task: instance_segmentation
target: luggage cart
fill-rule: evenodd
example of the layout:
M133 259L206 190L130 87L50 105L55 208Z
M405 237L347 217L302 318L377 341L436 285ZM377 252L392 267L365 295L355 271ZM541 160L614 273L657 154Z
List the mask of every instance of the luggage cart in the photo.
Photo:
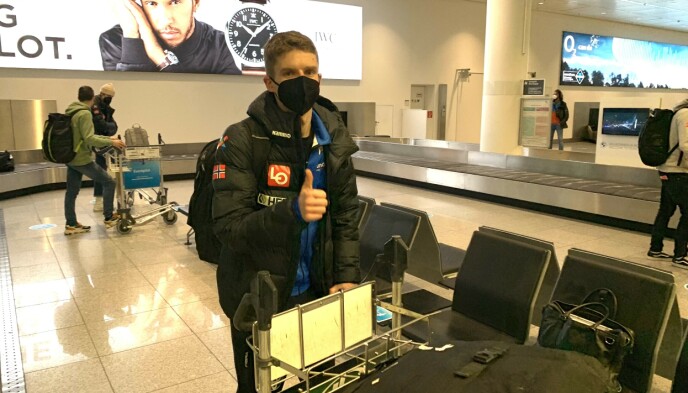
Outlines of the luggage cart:
M115 174L117 199L118 205L117 212L121 217L116 227L119 233L124 234L131 232L133 226L142 225L161 215L165 224L172 225L177 221L176 202L167 202L167 188L164 187L161 163L161 145L152 145L150 146L138 146L126 147L123 152L113 149L106 154L110 162L109 168ZM131 196L133 192L142 193L142 189L154 189L156 198L149 197L148 202L152 204L158 203L160 205L137 214L132 214L133 199Z
M414 323L428 323L428 317L404 309L401 305L401 289L407 249L399 237L395 236L385 246L385 258L392 259L393 277L393 300L391 305L375 299L374 282L367 282L355 288L327 296L275 315L277 304L277 292L268 272L260 271L251 284L251 293L245 295L232 321L237 329L247 331L252 330L252 336L247 339L247 343L254 353L256 385L258 393L283 392L297 392L328 393L338 391L389 364L417 346L425 344L402 339L401 330ZM376 319L376 306L383 306L394 313L391 330L377 334ZM410 322L402 325L399 318L402 314L415 318ZM286 387L291 382L297 383Z

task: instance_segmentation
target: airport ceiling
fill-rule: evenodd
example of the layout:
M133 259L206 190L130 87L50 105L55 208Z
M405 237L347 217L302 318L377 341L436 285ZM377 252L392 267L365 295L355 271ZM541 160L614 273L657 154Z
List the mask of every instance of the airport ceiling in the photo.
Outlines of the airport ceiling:
M672 30L688 32L688 0L532 0L534 10L600 19ZM486 4L486 0L470 0Z

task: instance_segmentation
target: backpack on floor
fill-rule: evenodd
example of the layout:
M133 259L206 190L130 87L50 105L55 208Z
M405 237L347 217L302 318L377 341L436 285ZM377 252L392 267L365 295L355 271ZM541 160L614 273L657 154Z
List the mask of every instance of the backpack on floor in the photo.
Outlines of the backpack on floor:
M7 151L3 151L5 152L0 152L0 172L7 172L14 171L15 167L14 165L14 161L13 157L11 153Z
M73 144L73 132L71 122L72 116L60 113L50 113L44 125L42 144L42 149L45 159L52 162L66 164L72 161L75 157L80 145L75 150Z
M638 141L638 149L641 160L646 165L655 167L664 164L674 151L678 148L678 144L669 148L672 119L675 112L668 109L654 109L640 133ZM681 163L683 151L681 153L678 164Z
M213 228L212 208L214 195L214 190L212 182L213 169L216 163L216 153L221 139L216 139L206 144L198 157L196 168L196 174L194 182L194 190L189 203L189 212L187 224L193 228L195 233L196 248L200 259L212 263L218 264L222 244L215 235ZM254 170L257 178L266 164L270 144L268 140L254 139L253 144Z

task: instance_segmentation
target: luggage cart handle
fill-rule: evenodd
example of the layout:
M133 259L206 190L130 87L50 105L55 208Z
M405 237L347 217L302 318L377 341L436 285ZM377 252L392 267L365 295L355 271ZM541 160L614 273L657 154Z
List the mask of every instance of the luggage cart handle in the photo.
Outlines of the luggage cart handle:
M157 134L158 140L158 145L165 145L165 143L160 133Z

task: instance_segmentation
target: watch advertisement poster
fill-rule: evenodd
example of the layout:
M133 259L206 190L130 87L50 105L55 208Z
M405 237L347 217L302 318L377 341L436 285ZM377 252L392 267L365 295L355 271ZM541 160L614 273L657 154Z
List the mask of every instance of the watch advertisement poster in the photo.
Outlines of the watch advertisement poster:
M264 45L275 33L295 30L309 37L317 47L323 79L361 80L362 74L362 7L306 0L75 0L0 0L0 68L54 69L58 70L121 71L264 75Z
M551 98L521 98L520 125L519 144L525 147L542 147L547 148L549 145L551 129Z

